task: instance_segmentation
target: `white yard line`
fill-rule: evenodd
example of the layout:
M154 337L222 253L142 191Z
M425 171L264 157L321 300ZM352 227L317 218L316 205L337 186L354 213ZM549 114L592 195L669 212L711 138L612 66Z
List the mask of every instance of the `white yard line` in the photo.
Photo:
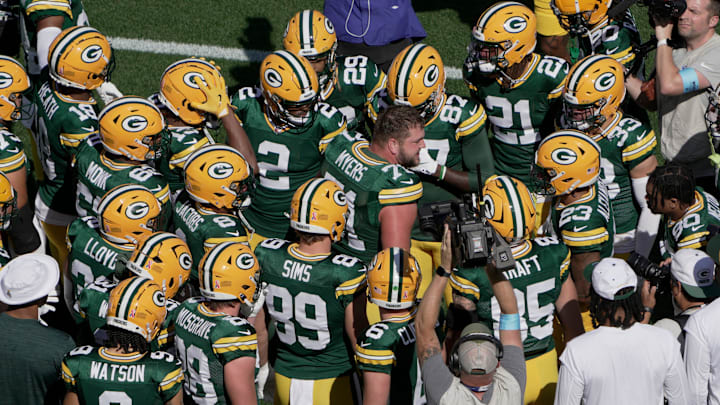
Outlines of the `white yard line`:
M266 51L196 44L192 44L169 41L162 41L116 37L108 37L114 49L157 54L180 55L193 56L244 62L260 62L269 52ZM459 80L462 78L462 73L460 68L446 66L445 71L448 79Z

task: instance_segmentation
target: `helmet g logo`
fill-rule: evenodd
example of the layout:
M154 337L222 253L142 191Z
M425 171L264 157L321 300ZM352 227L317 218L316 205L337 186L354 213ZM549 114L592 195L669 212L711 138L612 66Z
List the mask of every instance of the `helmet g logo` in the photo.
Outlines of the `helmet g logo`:
M527 26L527 21L523 18L518 16L514 16L507 19L503 25L506 31L510 33L518 33L524 30Z
M248 253L241 253L236 259L236 265L240 268L244 270L246 270L252 268L255 264L255 259L252 254Z
M344 192L340 190L338 190L334 192L333 197L334 202L339 206L345 206L347 202L346 200L346 196Z
M195 79L196 77L200 79L200 81L206 85L208 85L204 77L201 73L194 71L195 72L190 72L186 73L183 77L183 82L188 86L195 89L199 89L199 86L196 84Z
M264 73L264 79L269 86L276 88L280 87L282 84L282 77L276 70L272 68L268 68Z
M485 218L493 218L495 210L494 203L491 197L487 195L483 196L484 214Z
M326 30L329 34L333 34L335 30L334 31L334 27L331 21L326 17L325 20L325 26Z
M566 148L558 148L551 153L551 159L555 162L562 165L569 165L573 163L577 160L577 154L573 150Z
M616 80L615 75L610 72L606 72L602 74L595 80L594 85L595 89L602 92L607 90L611 88L615 84Z
M188 270L191 268L192 264L192 260L189 254L185 253L183 253L179 256L178 260L180 265L183 269Z
M148 214L150 209L148 204L142 201L137 201L128 205L125 211L126 216L131 219L135 220L140 219L144 217Z
M121 125L124 130L128 132L138 132L143 130L148 127L148 122L146 118L142 116L138 115L131 115L122 121Z
M164 295L161 291L157 291L153 294L152 299L155 304L160 307L165 307L166 304L166 300Z
M97 61L103 56L102 47L98 45L91 45L85 48L81 54L81 60L86 63L92 63Z
M439 69L437 65L433 64L428 67L428 68L425 73L423 80L425 86L428 87L432 87L437 81L439 77Z
M232 174L234 170L232 165L226 162L218 162L211 165L208 169L208 173L212 178L217 179L223 179L228 177Z
M5 72L0 72L0 89L4 89L9 87L13 84L13 79L11 75Z

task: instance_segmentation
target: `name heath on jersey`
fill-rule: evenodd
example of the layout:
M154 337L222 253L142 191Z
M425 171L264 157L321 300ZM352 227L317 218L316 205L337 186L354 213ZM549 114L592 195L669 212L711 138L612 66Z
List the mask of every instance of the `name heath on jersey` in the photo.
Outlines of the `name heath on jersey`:
M177 317L176 324L188 332L204 339L209 339L209 333L216 324L203 319L184 308L183 307Z
M42 101L43 107L48 117L48 119L52 120L54 115L59 107L56 101L52 96L52 90L50 87L48 82L44 82L38 93Z
M145 365L125 365L111 364L93 361L91 363L90 378L94 379L107 380L118 382L145 382Z
M359 182L362 178L367 168L358 161L353 157L346 151L342 151L339 155L335 162L348 176Z

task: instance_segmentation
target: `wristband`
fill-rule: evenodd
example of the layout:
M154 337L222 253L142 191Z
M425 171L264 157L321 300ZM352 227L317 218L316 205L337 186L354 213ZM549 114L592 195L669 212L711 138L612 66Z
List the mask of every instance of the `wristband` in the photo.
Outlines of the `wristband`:
M520 330L520 319L519 314L515 313L515 314L500 314L499 329L502 330Z
M691 68L685 68L679 71L682 81L684 93L695 91L699 89L699 78L697 73L695 69Z
M440 171L439 178L440 180L444 180L446 174L446 170L447 170L446 166L440 166Z
M443 268L445 267L439 266L438 266L435 271L438 276L443 277L448 277L452 274Z
M666 39L665 37L664 39L658 40L656 46L656 47L665 46L669 46L667 37Z
M647 306L644 306L643 309L644 312L650 313L650 315L652 315L654 311L654 309Z

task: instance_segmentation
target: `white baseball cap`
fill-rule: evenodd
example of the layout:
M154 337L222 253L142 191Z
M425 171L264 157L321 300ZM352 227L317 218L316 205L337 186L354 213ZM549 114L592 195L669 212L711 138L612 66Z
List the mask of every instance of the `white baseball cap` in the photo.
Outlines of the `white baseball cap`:
M16 257L9 262L0 271L0 301L9 305L23 305L47 296L56 286L59 280L59 267L56 261L50 256L38 253L31 253Z
M715 262L709 255L702 251L695 249L686 248L678 250L672 257L671 272L672 276L681 283L685 291L691 296L695 298L711 298L720 296L720 286L714 282L715 272Z
M603 298L611 301L625 299L634 293L637 289L638 278L628 263L621 259L615 258L604 258L592 269L591 285L594 291ZM623 294L617 294L622 290L629 287L633 290Z

